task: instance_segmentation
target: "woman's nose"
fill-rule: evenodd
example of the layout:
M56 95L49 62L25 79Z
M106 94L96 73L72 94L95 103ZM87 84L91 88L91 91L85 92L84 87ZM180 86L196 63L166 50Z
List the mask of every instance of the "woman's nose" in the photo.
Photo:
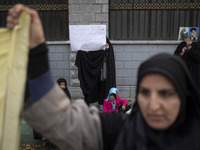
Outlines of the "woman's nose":
M160 107L159 95L155 93L152 93L150 97L149 105L149 109L152 111L157 111Z

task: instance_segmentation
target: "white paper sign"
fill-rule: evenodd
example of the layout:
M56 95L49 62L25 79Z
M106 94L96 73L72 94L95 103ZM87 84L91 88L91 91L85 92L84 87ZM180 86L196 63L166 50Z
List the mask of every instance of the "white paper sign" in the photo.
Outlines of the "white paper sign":
M74 51L82 50L86 51L90 51L103 50L105 49L106 39L106 25L70 25L69 27L69 31L71 50Z

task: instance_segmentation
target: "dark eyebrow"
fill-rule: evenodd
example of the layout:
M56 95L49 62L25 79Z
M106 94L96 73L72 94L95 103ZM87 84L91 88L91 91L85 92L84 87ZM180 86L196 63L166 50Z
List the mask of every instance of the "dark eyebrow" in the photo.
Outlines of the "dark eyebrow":
M168 88L165 88L161 89L157 92L161 92L168 91L175 92L177 91L173 88L174 89ZM144 89L144 90L148 90L150 89L145 87L139 86L138 90L139 88L139 90Z
M176 92L176 90L174 89L162 89L157 92L163 92L167 91L172 92Z

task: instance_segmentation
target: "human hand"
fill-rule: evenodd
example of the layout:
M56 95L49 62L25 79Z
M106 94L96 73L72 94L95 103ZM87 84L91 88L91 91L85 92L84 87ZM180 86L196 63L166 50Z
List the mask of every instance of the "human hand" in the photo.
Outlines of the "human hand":
M107 42L105 46L106 48L107 51L109 48L109 44Z
M122 110L125 110L126 108L126 106L124 104L122 107Z
M187 47L183 47L182 52L180 54L182 57L187 49Z
M185 38L186 45L187 43L187 48L188 50L191 49L192 45L191 47L192 43L192 40L188 38L186 40Z
M9 10L7 18L7 28L12 29L18 24L19 24L19 19L22 12L25 12L29 14L31 18L30 27L30 35L29 48L31 49L35 47L44 42L45 42L45 39L42 24L38 14L35 10L28 8L25 6L21 4L18 4Z

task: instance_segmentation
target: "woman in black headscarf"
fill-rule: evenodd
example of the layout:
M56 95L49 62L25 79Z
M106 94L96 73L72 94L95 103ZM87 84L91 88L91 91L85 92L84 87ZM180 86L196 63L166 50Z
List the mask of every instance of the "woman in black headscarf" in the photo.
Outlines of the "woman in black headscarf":
M174 56L167 54L158 54L143 63L140 67L138 73L138 79L136 93L136 102L137 112L133 111L127 119L117 140L117 144L115 146L115 150L185 150L200 150L200 141L199 143L200 135L200 92L194 83L187 68L182 61Z
M57 82L59 85L63 90L66 94L71 101L71 95L67 87L67 83L65 79L63 78L59 78L57 81Z
M103 99L107 98L108 93L111 87L116 87L116 81L115 64L114 51L112 45L107 37L106 41L107 45L106 50L90 51L88 52L80 50L77 53L75 64L78 68L78 78L80 82L80 86L84 96L84 98L87 104L93 103L98 101L98 104L103 105ZM106 79L101 80L102 70L104 61L106 61Z
M179 56L186 64L193 78L193 79L199 88L200 90L200 41L193 41L189 39L185 39L185 41L181 42L177 47L174 53L174 55Z

